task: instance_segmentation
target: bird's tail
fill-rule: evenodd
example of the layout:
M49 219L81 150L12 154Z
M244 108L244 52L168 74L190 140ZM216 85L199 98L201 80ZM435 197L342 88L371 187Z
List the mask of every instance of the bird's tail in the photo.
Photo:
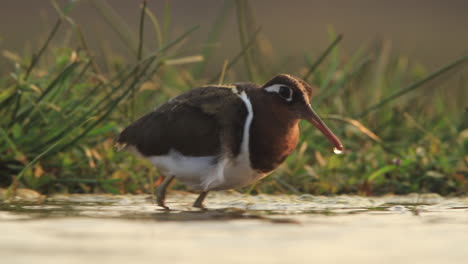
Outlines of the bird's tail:
M125 143L116 142L114 145L115 150L118 152L124 150L128 145Z
M115 144L114 145L115 150L118 152L124 150L128 145L125 139L125 133L126 129L120 133L114 140Z

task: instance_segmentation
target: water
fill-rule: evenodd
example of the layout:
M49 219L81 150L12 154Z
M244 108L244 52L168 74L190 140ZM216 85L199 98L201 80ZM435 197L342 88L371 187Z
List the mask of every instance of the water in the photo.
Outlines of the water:
M197 195L171 192L166 203L172 211L158 210L148 195L131 196L91 195L58 195L47 198L30 194L15 202L0 204L0 249L1 263L465 263L468 258L468 198L445 198L435 195L388 196L377 198L350 196L326 197L305 195L299 196L272 196L268 195L250 196L227 192L209 194L206 201L209 210L203 211L189 207Z
M335 147L334 146L333 151L334 153L340 155L338 154L342 154L343 151Z

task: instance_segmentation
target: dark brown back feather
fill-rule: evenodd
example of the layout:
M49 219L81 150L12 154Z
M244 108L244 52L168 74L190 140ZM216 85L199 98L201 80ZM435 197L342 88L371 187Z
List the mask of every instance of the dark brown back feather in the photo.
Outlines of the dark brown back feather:
M119 135L117 142L133 146L142 154L146 156L164 155L173 149L187 156L219 156L224 147L229 155L235 156L239 154L243 128L247 112L243 103L237 95L229 88L211 86L207 87L196 88L184 93L162 105L154 111L142 117L128 127Z

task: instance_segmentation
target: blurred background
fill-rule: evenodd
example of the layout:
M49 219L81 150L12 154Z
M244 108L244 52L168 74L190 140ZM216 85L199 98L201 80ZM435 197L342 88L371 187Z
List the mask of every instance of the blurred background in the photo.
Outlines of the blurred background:
M407 56L413 62L421 63L432 68L468 52L468 35L466 31L468 24L468 1L454 0L449 2L436 0L420 1L397 1L369 0L347 1L334 0L326 1L296 1L289 3L277 0L259 0L250 2L256 25L261 26L261 36L270 43L274 56L282 57L287 56L302 58L304 52L318 52L325 48L329 41L328 32L331 28L345 36L340 46L351 52L366 45L370 46L377 41L388 40L393 52ZM0 19L1 48L18 52L38 46L38 40L46 34L55 21L58 15L49 1L7 0L2 3ZM212 0L196 1L170 1L171 17L170 34L175 36L194 24L199 24L202 28L190 39L194 49L201 46L205 40L204 36L211 30L212 26L223 7L223 1ZM93 48L105 45L122 52L127 51L115 31L105 20L92 2L84 0L79 3L70 14L81 27ZM232 54L239 48L236 15L230 13L219 42L218 62ZM129 26L134 29L138 28L140 10L138 1L115 0L108 2ZM163 17L166 1L148 1L148 7L158 16ZM146 39L147 47L154 47L157 39L149 34ZM147 34L154 33L151 27L146 27ZM66 1L57 1L62 4Z
M158 263L242 263L467 263L466 228L468 219L468 0L387 1L379 0L254 0L50 0L2 0L0 6L0 227L0 255L4 263ZM125 151L116 152L114 139L126 126L171 98L200 85L250 81L262 84L279 73L288 73L306 80L314 89L311 104L346 147L342 155L335 155L329 143L318 130L303 121L298 147L275 172L251 186L224 192L209 192L206 211L189 207L197 196L176 180L170 188L167 202L172 211L160 210L154 203L154 193L160 174L151 164Z
M244 0L168 1L89 0L75 1L9 1L3 1L0 11L0 187L27 187L43 193L68 192L152 193L159 174L151 165L124 152L115 153L113 139L126 125L172 97L199 85L248 81L263 83L278 73L287 73L303 78L314 87L313 106L343 141L347 149L343 155L335 155L317 131L305 124L302 129L299 147L273 175L253 186L238 191L249 193L341 194L348 193L367 195L391 193L436 192L442 194L466 194L468 187L468 87L466 65L468 58L468 2L460 0L446 1L379 1L371 0L349 1L248 1ZM186 189L177 182L173 188Z

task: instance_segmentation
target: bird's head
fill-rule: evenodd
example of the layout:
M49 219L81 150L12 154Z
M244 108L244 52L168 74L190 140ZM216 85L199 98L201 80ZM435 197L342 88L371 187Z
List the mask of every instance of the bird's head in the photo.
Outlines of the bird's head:
M285 74L281 74L276 76L266 83L261 88L266 95L272 97L272 99L278 106L287 111L290 118L301 120L306 120L320 130L334 146L335 153L340 153L343 149L342 143L326 125L312 108L310 102L310 98L312 94L312 87L303 80Z

